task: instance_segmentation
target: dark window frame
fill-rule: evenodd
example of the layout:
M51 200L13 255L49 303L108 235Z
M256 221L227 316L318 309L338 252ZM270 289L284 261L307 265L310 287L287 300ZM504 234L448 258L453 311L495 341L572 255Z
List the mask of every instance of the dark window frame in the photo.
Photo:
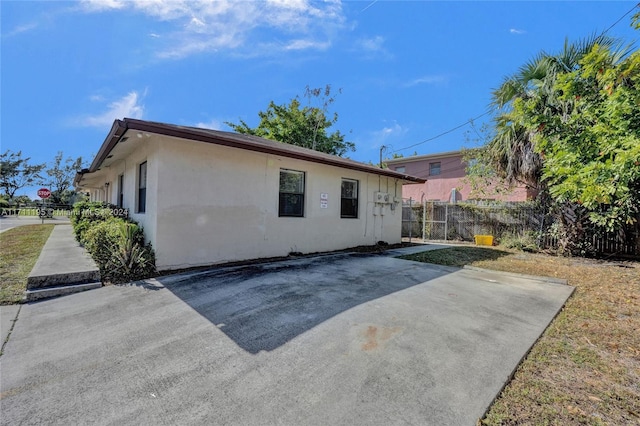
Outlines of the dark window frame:
M147 165L147 161L141 162L138 167L138 192L137 209L137 213L146 213L146 199L147 177L148 169ZM144 175L143 172L143 167L144 169Z
M341 193L340 216L341 218L354 219L358 219L359 207L359 181L355 179L343 178L341 180ZM355 184L355 189L353 192L353 196L349 197L345 196L345 192L343 190L343 184L347 182Z
M306 186L306 172L302 171L287 169L280 169L279 180L279 192L278 215L280 217L304 217L304 210ZM283 175L291 175L300 176L302 180L301 183L300 188L292 190L291 188L285 188L287 182L283 182Z
M123 208L124 206L124 174L120 174L118 177L117 200L117 207L119 208Z
M441 162L432 162L430 163L429 164L429 176L433 176L440 175L441 173ZM435 170L437 165L437 173L434 173L434 168Z

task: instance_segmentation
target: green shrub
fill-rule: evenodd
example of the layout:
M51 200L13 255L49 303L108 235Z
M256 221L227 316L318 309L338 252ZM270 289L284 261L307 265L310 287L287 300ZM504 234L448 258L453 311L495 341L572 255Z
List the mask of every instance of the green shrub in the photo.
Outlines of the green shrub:
M82 244L85 245L85 233L90 229L93 224L101 222L113 217L112 213L115 207L109 204L100 202L81 202L74 204L70 218L70 221L73 227L76 239Z
M114 282L122 282L146 278L155 273L155 256L150 244L145 245L143 231L135 224L125 222L120 226L120 230L118 242L118 248L113 253L111 260L113 267L112 274Z
M118 243L118 239L120 219L110 218L100 222L94 222L84 221L80 222L80 226L86 227L82 234L82 241L85 247L92 257L100 269L101 275L105 278L114 249Z
M111 217L99 222L95 221L89 225L88 229L84 232L83 239L85 246L98 266L103 280L114 283L121 283L146 278L155 273L155 257L150 244L145 245L143 230L138 225L119 218Z
M143 229L129 219L114 217L115 206L100 202L80 202L75 204L70 218L76 238L89 252L100 270L103 281L118 283L132 281L149 277L155 273L155 256L150 244L145 245Z
M536 252L540 250L539 245L537 239L537 233L533 232L526 232L522 235L515 234L509 233L503 234L500 238L499 244L504 247L518 250L532 252Z

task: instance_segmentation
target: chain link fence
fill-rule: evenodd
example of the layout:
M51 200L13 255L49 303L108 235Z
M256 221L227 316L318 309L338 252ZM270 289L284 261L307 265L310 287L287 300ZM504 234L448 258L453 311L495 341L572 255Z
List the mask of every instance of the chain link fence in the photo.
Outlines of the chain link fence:
M439 241L474 241L475 235L491 235L502 242L510 239L521 245L533 245L538 248L557 248L558 238L554 231L557 227L553 219L537 206L529 203L475 204L466 202L456 204L434 201L421 202L410 199L403 199L402 237ZM615 255L636 258L640 257L640 216L637 222L618 232L610 233L596 233L588 235L586 240L593 253L599 255Z
M544 229L545 215L534 206L523 204L481 205L471 204L457 204L429 201L422 203L409 199L403 201L403 237L416 237L428 240L459 241L473 241L475 235L488 235L499 236L507 234L512 235L523 235L527 232L532 231L542 232Z

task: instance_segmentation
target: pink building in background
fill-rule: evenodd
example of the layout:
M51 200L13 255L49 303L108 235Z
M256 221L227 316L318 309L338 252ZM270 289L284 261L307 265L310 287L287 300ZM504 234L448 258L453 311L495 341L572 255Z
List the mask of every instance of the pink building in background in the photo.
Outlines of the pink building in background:
M436 154L421 155L385 160L390 170L425 179L426 183L403 185L403 199L411 198L419 202L423 200L430 201L446 201L453 202L482 199L501 201L525 201L535 198L535 191L524 187L518 187L508 194L484 196L472 193L471 188L464 180L466 173L466 164L463 160L461 151L453 151Z

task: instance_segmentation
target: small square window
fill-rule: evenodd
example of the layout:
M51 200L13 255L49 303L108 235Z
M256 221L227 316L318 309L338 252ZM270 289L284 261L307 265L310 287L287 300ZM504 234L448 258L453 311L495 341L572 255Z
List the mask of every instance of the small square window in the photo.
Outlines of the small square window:
M405 166L397 166L399 167L395 167L395 171L401 173L405 173Z
M430 163L429 168L429 175L432 176L436 175L440 175L441 171L441 163L439 162L433 162L435 163Z
M358 181L349 179L342 179L341 188L341 218L358 218Z
M304 202L305 180L305 172L283 169L280 170L279 199L279 217L304 217Z

